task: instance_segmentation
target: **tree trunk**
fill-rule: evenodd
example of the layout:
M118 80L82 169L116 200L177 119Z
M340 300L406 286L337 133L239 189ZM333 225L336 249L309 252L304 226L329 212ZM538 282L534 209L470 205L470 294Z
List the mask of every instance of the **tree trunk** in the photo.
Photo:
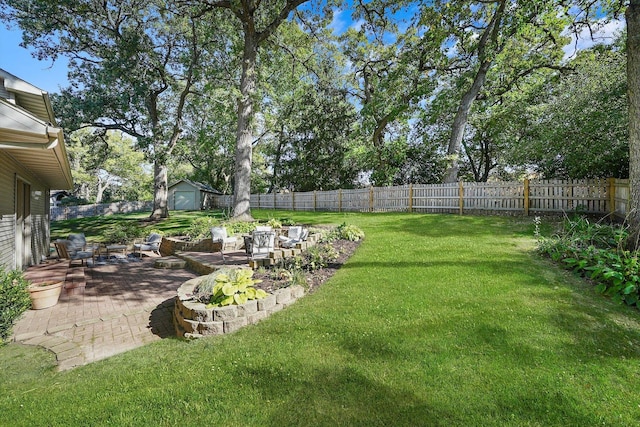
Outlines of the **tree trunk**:
M103 183L99 178L96 196L96 202L94 203L98 204L102 203L103 196L104 192L107 188L110 185L107 183Z
M468 91L463 95L456 113L453 124L447 154L449 164L443 180L444 183L452 183L457 182L459 169L459 152L464 135L464 131L468 120L468 115L474 101L477 97L485 82L487 73L491 65L491 61L483 61L478 70L472 85Z
M253 98L256 86L256 69L257 45L256 34L246 25L245 30L242 70L240 85L240 96L238 100L238 124L236 138L235 172L234 191L233 219L243 221L253 221L250 209L251 179L252 149L251 123L253 118Z
M162 162L156 160L154 163L154 207L150 218L155 220L169 217L168 206L168 167Z
M631 0L625 14L627 25L627 90L629 114L629 162L630 209L627 216L631 226L631 233L630 246L637 250L640 233L640 0Z

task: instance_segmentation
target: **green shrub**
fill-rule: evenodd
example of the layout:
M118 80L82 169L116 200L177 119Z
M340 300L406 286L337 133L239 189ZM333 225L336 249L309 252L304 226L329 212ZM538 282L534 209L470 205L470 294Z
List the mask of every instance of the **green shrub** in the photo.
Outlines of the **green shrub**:
M628 237L628 230L622 226L592 223L582 216L564 220L562 231L550 238L538 237L538 249L541 254L548 256L565 267L589 278L596 283L596 290L611 297L616 301L637 306L640 299L640 263L638 259L638 252L633 252L623 249Z
M364 233L357 225L343 223L337 228L337 232L338 238L351 241L358 241L364 238Z
M230 221L224 223L225 226L229 235L247 234L252 232L258 224L257 222Z
M136 239L143 237L145 234L145 229L141 227L137 221L118 221L104 233L104 238L107 243L127 244Z
M275 218L271 218L267 221L267 225L273 228L274 229L278 229L282 228L282 222L279 220Z
M335 248L330 243L323 243L310 247L299 255L284 259L280 263L280 267L284 268L293 273L298 270L314 271L326 267L331 262L335 260L339 255Z
M329 229L314 229L309 231L320 235L319 240L320 242L329 243L339 240L357 241L364 238L364 233L358 226L344 223L337 227Z
M27 288L30 283L24 277L21 271L14 270L6 272L3 268L0 267L0 345L4 344L11 332L14 323L20 316L25 311L31 306L31 302Z
M296 222L291 218L282 218L279 220L282 226L292 226L296 225Z
M196 218L192 221L190 226L185 233L188 238L193 241L198 241L207 238L211 238L211 228L220 225L220 221L216 218L211 216L205 216ZM229 234L233 234L231 233L227 230Z
M261 282L252 278L253 274L253 270L241 269L222 268L210 274L198 285L194 291L194 295L199 301L207 303L208 307L212 307L234 305L240 305L245 303L250 300L265 298L267 294L264 290L254 288L254 285Z

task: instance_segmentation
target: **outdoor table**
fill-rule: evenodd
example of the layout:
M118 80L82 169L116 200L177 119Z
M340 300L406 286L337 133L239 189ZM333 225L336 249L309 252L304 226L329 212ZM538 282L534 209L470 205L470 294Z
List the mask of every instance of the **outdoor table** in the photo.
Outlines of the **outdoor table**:
M111 245L107 245L106 247L107 253L107 259L110 259L110 253L113 251L122 251L123 256L127 254L125 253L128 245L122 245L115 244Z

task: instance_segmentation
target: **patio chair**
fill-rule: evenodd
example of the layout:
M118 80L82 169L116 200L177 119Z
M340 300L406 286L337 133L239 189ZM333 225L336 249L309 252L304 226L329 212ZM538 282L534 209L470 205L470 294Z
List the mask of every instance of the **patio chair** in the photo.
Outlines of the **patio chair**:
M71 261L80 260L82 265L86 264L85 260L92 258L92 262L94 255L94 251L85 251L77 250L75 246L68 240L58 240L54 242L54 243L59 259L67 259Z
M268 258L270 252L274 250L275 238L276 233L273 231L254 231L252 235L251 250L251 259Z
M287 236L279 236L280 246L286 248L290 248L295 246L295 244L300 242L305 241L308 235L308 230L303 228L302 226L293 226L289 227Z
M264 232L268 232L272 231L272 227L270 226L256 226L255 229L255 231Z
M162 240L162 235L155 233L153 233L148 236L144 242L134 243L134 257L137 253L140 258L142 258L144 252L148 253L149 256L161 256L159 251Z
M233 236L228 236L227 231L225 227L221 226L221 227L211 227L212 242L220 244L220 251L223 263L225 263L224 251L230 249L231 247L234 251L236 247L237 238Z
M99 252L100 244L91 242L88 242L84 233L73 233L69 234L66 240L69 242L68 247L71 251L91 251L94 255Z

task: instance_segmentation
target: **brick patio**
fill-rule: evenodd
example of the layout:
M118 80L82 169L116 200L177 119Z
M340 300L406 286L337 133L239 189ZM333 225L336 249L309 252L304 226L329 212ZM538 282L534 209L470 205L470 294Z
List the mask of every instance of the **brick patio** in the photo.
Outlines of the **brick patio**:
M185 269L154 269L154 257L141 260L128 258L113 261L107 264L84 268L86 286L83 292L63 291L57 305L47 309L27 311L13 327L14 340L25 344L41 346L55 352L59 370L67 369L111 356L168 336L176 336L172 321L172 312L177 288L185 281L198 275Z

